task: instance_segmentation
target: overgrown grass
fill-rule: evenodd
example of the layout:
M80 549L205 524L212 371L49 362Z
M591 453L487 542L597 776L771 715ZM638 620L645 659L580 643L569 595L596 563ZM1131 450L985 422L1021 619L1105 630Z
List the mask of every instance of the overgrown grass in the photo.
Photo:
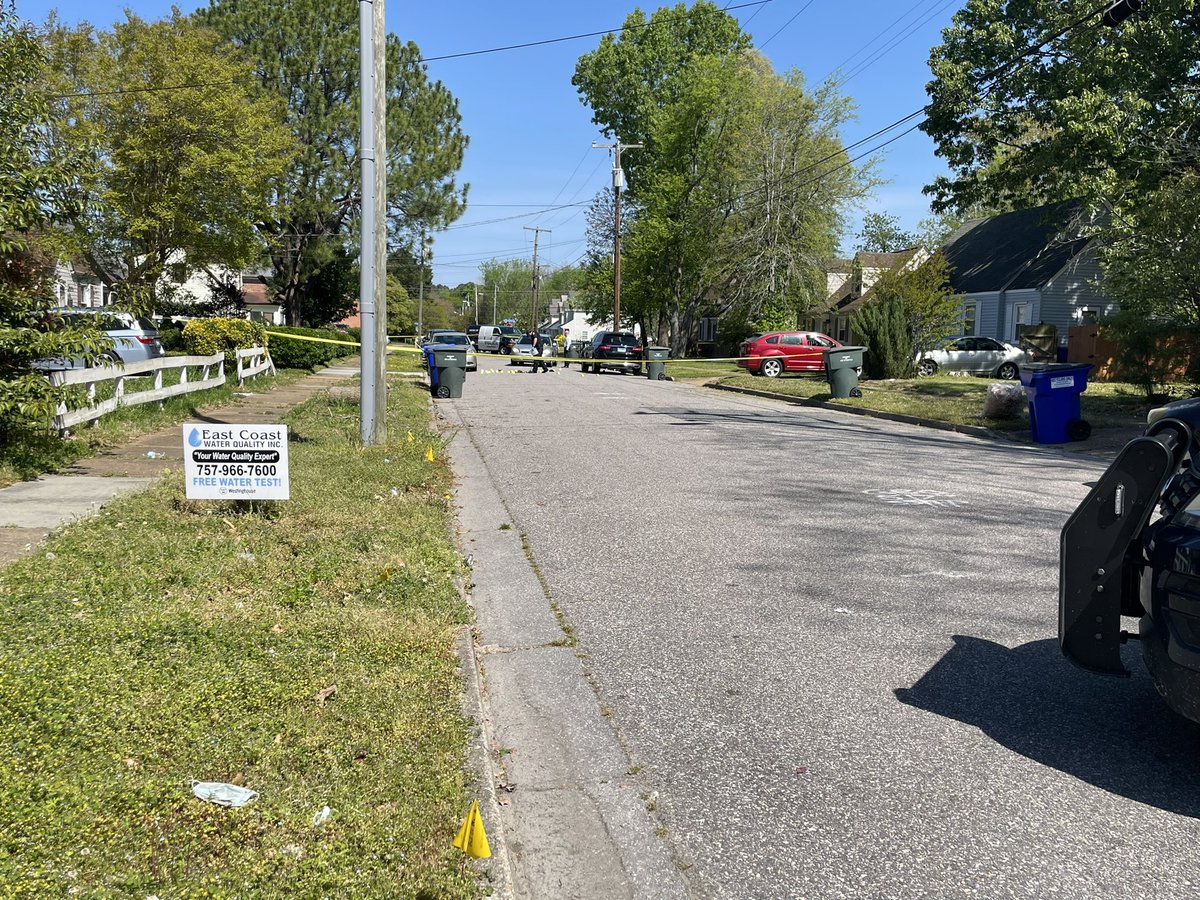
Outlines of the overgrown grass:
M474 897L477 887L451 842L467 806L464 767L466 732L452 642L468 613L453 583L464 567L448 535L450 477L429 424L427 396L415 386L396 384L389 393L391 446L362 450L356 444L357 406L322 395L288 417L297 442L291 444L292 500L253 511L218 502L187 502L178 474L55 535L39 555L0 569L0 883L4 896ZM242 783L261 795L242 809L224 809L193 798L190 780ZM313 816L328 804L333 817L316 826Z
M104 448L185 420L200 407L216 408L238 399L239 394L263 393L294 383L311 373L307 370L280 370L276 376L260 375L240 386L236 384L236 373L232 383L166 400L161 410L153 403L121 408L97 421L94 426L80 425L70 438L60 439L54 431L26 432L0 448L0 487L49 472L57 471ZM130 394L153 388L153 378L128 378L125 389ZM113 396L112 383L97 386L98 400ZM164 373L164 385L178 383L178 373ZM198 380L198 370L188 377Z
M992 379L943 375L915 379L861 382L863 398L832 399L824 375L797 375L770 379L744 374L722 379L723 384L760 390L783 395L826 401L835 404L909 415L961 425L974 425L1007 431L1026 430L1029 426L1027 415L1012 419L994 419L981 417L987 389ZM1095 382L1090 384L1081 398L1081 410L1084 418L1095 428L1144 425L1147 410L1167 400L1148 402L1138 389L1128 384ZM1184 396L1190 387L1181 385L1175 390L1179 397Z

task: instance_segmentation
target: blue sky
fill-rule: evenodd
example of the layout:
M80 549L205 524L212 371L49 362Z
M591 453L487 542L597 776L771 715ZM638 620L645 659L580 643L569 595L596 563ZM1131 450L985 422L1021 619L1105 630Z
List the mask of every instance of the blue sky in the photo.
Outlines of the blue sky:
M597 46L599 36L536 47L428 62L430 76L443 82L459 98L464 130L471 138L460 180L470 184L468 212L449 230L434 237L434 279L451 287L478 277L478 262L492 258L530 258L534 225L551 231L540 236L539 261L554 267L576 262L582 253L585 227L582 207L535 215L543 207L587 200L610 182L611 161L605 151L590 148L593 141L604 141L570 81L577 57ZM856 102L858 119L844 128L844 141L853 142L923 106L929 73L925 60L962 0L907 0L899 5L876 0L773 0L731 11L778 71L799 68L815 84L839 66L851 73L856 65L870 63L846 82L842 90ZM388 0L386 17L389 31L417 43L426 59L620 27L635 4L605 0L521 0L511 3L449 0L417 3ZM886 179L865 208L896 214L909 229L929 213L921 188L945 169L928 138L917 130L883 149L877 174ZM62 0L18 0L18 14L38 23L54 8L65 22L86 20L102 28L122 18L124 8L151 20L167 13L172 5L162 0ZM186 13L204 4L184 0L176 4ZM659 5L642 4L648 14Z

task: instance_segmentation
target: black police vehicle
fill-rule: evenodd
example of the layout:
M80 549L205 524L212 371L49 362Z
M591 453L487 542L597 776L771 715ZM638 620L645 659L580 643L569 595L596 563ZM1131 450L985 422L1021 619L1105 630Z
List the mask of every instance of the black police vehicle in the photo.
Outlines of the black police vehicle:
M1176 402L1151 412L1145 433L1127 444L1063 527L1060 545L1059 641L1063 652L1076 665L1096 673L1125 677L1130 674L1121 661L1120 647L1127 639L1139 639L1147 671L1169 706L1187 718L1200 723L1200 399ZM1121 630L1121 616L1140 619L1137 635Z

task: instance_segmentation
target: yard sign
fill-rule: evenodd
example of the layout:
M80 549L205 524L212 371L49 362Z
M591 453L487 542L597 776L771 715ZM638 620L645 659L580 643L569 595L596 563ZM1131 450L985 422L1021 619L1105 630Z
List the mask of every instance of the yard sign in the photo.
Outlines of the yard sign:
M182 426L185 466L186 498L192 499L243 500L290 500L287 425L250 425L186 423Z

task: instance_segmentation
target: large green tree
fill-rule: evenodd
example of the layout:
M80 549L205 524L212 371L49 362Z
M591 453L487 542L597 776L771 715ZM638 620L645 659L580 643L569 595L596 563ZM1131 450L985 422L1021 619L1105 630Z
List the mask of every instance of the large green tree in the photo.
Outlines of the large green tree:
M360 207L358 5L352 0L211 0L211 5L196 15L253 59L262 86L286 99L288 123L302 150L287 171L270 214L258 226L268 236L274 272L273 285L292 323L299 320L305 286L311 274L330 261L354 221ZM415 244L422 229L436 229L456 219L464 209L466 189L454 181L467 144L456 100L443 83L429 79L417 46L388 35L386 44L387 94L386 155L389 229L394 243Z
M660 8L647 22L640 12L630 16L620 38L606 37L597 50L580 58L574 82L607 133L647 145L622 157L629 175L622 266L622 319L639 322L646 333L679 354L692 344L702 313L723 315L727 323L756 321L767 307L787 307L794 317L824 291L820 262L835 251L846 204L862 194L863 174L849 165L836 132L850 111L845 101L826 88L809 93L798 73L780 76L755 52L733 18L710 3L700 1L690 8ZM602 273L610 264L612 226L604 221L602 198L591 211L595 236L589 246L589 298L599 304L604 294Z
M296 147L282 123L282 103L256 90L251 66L228 51L214 32L200 28L176 12L164 21L148 23L132 15L105 32L86 24L68 29L52 19L45 34L51 62L45 78L50 91L58 96L51 134L58 147L86 151L91 160L80 176L64 186L63 206L70 209L71 236L94 272L131 308L149 310L165 268L182 260L194 270L223 266L239 268L261 257L262 245L254 223L267 212L280 175Z
M931 50L928 117L920 127L933 138L952 171L931 185L935 206L965 208L978 201L989 204L1070 199L1077 196L1113 196L1131 188L1150 191L1178 164L1178 136L1195 134L1200 83L1200 14L1195 0L1161 0L1114 28L1102 28L1092 0L1019 0L969 0L943 34L943 43ZM1063 36L1038 46L1076 22Z
M34 29L18 19L11 1L0 3L0 445L10 442L27 428L47 425L60 402L70 399L65 389L52 387L43 375L30 369L32 361L57 356L95 358L110 345L97 332L63 328L60 320L49 312L54 298L48 281L57 255L63 248L55 245L53 228L68 212L60 204L64 186L81 177L80 159L60 152L47 138L52 117L49 100L42 87L47 68L46 54Z

